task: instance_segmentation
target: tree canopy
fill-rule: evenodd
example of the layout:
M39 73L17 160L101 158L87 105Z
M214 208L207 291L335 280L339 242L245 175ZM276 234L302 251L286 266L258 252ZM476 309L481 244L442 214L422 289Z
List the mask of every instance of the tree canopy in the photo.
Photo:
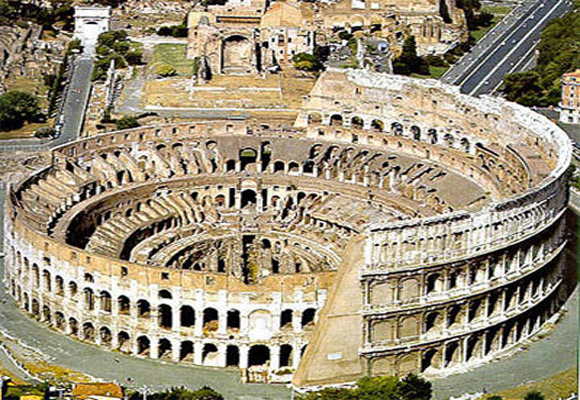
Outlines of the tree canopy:
M309 393L300 397L299 400L404 400L431 400L432 388L431 383L413 374L409 374L405 378L401 379L394 377L369 377L361 378L353 389L339 388L329 388L314 392Z
M26 123L37 122L44 117L40 110L39 104L37 98L29 93L18 91L10 91L0 96L0 130L8 131L21 128Z
M209 387L205 386L200 389L194 391L183 388L174 388L160 392L147 395L148 400L224 400L224 397ZM141 393L135 392L130 396L129 400L142 400Z
M415 36L410 35L405 38L401 55L396 58L393 63L393 72L397 74L406 75L411 75L413 72L421 75L429 75L429 66L425 60L418 56L417 51L417 46Z

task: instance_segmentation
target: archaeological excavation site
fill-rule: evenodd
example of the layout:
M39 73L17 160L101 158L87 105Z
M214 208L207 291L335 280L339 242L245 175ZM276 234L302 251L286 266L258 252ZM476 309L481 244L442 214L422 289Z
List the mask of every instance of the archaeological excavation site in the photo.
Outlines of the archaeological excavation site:
M293 122L285 124L276 119L204 120L134 128L80 139L52 150L51 164L10 187L7 197L5 278L14 300L27 312L52 329L109 350L187 365L239 369L244 382L291 383L297 389L353 382L363 376L420 374L429 378L463 371L510 353L540 332L558 313L570 290L564 276L565 217L571 147L565 133L545 118L524 107L491 97L473 98L439 82L357 70L329 69L319 77Z

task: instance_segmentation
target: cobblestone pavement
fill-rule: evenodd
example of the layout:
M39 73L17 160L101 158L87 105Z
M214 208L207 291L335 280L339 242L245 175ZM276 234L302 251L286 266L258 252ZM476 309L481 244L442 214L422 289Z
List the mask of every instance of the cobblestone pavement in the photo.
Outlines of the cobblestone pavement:
M234 370L214 369L180 365L131 357L103 350L49 330L20 311L10 300L0 303L0 328L21 340L25 344L40 350L56 364L106 380L115 380L133 388L142 388L146 386L156 389L174 386L184 386L195 388L205 385L212 387L223 394L227 400L290 399L291 395L289 388L278 385L245 385L240 382L238 372ZM494 392L523 384L527 382L540 380L572 367L576 364L577 357L578 295L577 290L566 304L567 312L550 335L532 344L529 348L503 360L479 367L471 371L432 381L435 400L441 400L467 393L481 392L484 388L489 392ZM0 282L0 298L8 298L4 291L4 285ZM0 258L0 276L3 276L4 262ZM4 204L4 192L0 188L0 204ZM3 240L2 227L0 223L0 240ZM0 218L3 218L3 207L0 207ZM132 383L126 382L129 377L133 379ZM117 356L121 362L114 362Z

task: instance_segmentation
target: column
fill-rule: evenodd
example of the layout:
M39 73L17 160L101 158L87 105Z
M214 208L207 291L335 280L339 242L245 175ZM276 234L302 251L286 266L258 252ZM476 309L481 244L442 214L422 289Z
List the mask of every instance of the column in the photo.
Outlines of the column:
M270 347L270 356L271 360L270 365L270 369L274 370L278 370L280 367L280 346L278 345L273 345L271 346Z

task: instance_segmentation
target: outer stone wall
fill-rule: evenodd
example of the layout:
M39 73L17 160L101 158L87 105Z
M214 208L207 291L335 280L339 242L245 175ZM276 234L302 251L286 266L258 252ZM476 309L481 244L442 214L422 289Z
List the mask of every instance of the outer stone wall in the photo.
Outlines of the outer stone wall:
M564 302L568 287L563 280L564 214L567 204L567 171L571 149L563 132L527 109L492 99L471 99L436 83L333 70L323 75L308 98L294 128L219 121L137 128L80 140L53 151L53 164L12 187L7 200L5 280L19 306L54 329L111 350L199 365L241 368L244 380L278 382L291 380L298 387L345 383L366 375L421 373L428 375L446 374L486 362L512 349L539 331Z

